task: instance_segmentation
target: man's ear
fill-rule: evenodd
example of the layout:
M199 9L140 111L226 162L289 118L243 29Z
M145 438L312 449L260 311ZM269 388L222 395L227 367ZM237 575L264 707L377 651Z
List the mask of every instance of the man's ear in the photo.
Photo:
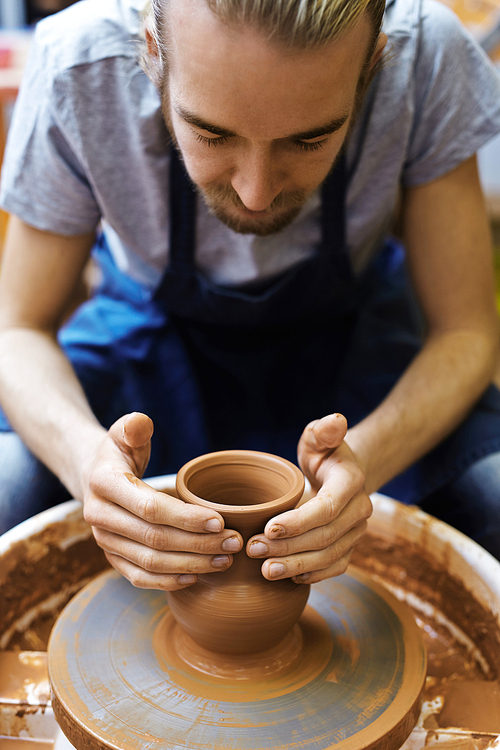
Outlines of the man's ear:
M151 32L147 23L144 29L146 44L147 52L148 56L154 59L159 60L160 55L157 42L154 36Z
M380 33L370 62L369 69L373 70L380 60L382 56L388 40L387 35L383 33Z
M155 36L151 31L147 21L144 27L144 35L146 46L142 58L143 67L148 76L156 87L159 89L161 84L162 76L162 57L158 42Z

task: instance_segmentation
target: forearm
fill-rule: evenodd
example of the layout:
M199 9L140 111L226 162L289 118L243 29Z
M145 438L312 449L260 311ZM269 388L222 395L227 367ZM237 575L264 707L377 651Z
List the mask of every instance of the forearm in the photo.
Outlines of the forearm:
M463 330L439 332L429 337L421 351L387 397L374 412L347 433L346 441L353 451L365 473L365 485L369 493L375 491L434 447L460 423L492 379L497 356L496 336Z
M0 401L12 425L32 452L54 472L73 495L81 500L83 496L82 478L106 432L100 425L92 413L80 384L71 366L51 334L22 327L6 327L0 331Z

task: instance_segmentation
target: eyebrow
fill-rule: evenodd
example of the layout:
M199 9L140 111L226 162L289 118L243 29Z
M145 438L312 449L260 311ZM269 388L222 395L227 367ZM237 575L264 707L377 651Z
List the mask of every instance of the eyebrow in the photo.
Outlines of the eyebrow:
M208 122L181 106L177 104L174 108L179 117L189 124L200 129L205 130L219 136L226 137L233 137L237 135L235 132ZM289 135L287 138L294 140L307 140L330 134L340 129L349 118L351 113L347 112L323 125L306 131Z

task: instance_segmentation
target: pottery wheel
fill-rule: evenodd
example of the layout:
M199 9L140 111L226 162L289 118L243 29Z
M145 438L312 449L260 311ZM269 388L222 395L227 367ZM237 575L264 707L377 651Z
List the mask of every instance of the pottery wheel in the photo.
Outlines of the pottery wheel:
M397 750L403 743L418 719L426 668L426 656L420 632L409 609L381 587L355 569L349 573L313 586L306 611L298 625L303 642L302 655L289 670L256 678L243 671L241 679L222 679L190 669L175 653L175 627L164 593L136 589L113 570L96 578L70 601L55 625L49 645L48 659L54 710L64 732L77 748L135 750L278 750L304 748L346 750Z

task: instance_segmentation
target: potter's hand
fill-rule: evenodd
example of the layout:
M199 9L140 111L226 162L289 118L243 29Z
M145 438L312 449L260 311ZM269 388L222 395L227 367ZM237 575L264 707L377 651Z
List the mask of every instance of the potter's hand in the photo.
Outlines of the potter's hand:
M237 532L225 529L222 517L211 510L187 504L176 498L156 491L140 480L149 460L153 423L145 414L134 413L123 417L113 424L97 452L90 470L84 498L84 518L92 526L95 538L111 565L137 587L170 590L184 588L195 582L198 573L217 572L227 569L232 564L232 553L241 550L242 540Z
M313 583L343 573L347 568L353 548L366 530L366 519L371 515L372 507L369 497L364 488L364 475L348 445L344 441L347 429L347 421L339 414L334 414L312 422L306 427L299 442L298 451L299 464L317 495L294 510L288 511L270 520L266 526L263 534L253 537L247 544L247 552L251 557L267 557L261 568L265 578L272 580L290 577L298 583Z

